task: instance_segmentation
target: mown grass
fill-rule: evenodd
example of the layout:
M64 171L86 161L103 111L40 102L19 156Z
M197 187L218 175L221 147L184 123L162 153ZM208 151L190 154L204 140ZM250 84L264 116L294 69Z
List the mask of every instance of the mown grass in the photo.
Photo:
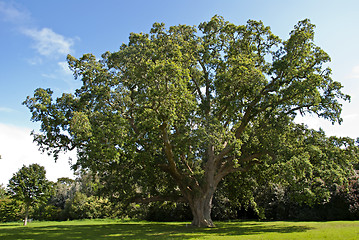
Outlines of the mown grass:
M52 222L33 222L28 224L28 226L22 226L21 223L6 223L0 224L0 239L4 240L21 239L44 239L48 240L65 239L150 239L210 239L214 240L241 239L251 240L264 239L268 240L275 239L346 239L359 239L359 221L312 222L266 222L248 221L226 222L216 222L217 227L209 229L200 229L191 227L185 223L165 223L138 221L114 220L82 220L80 221Z

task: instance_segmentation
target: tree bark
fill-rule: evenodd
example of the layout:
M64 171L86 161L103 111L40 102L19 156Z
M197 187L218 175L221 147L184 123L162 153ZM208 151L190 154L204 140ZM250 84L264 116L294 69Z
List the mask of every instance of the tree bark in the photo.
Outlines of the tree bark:
M26 226L27 225L29 213L29 206L27 203L25 207L25 211L24 226Z
M211 217L212 202L214 191L210 191L200 195L202 196L195 197L189 201L189 204L192 212L193 218L192 224L190 225L197 227L215 227Z

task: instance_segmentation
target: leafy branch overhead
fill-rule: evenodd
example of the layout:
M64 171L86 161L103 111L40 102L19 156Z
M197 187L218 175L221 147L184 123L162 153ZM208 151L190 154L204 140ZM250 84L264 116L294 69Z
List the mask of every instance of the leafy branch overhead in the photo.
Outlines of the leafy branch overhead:
M78 58L68 55L68 63L76 78L82 81L82 87L76 90L74 94L65 94L54 100L50 89L37 89L33 97L28 97L24 103L32 113L32 120L41 122L41 133L33 136L43 150L57 157L60 151L78 149L78 161L74 167L88 168L101 174L106 182L116 185L116 193L129 200L161 199L165 196L172 200L176 198L187 201L191 207L194 218L193 224L211 226L210 212L212 197L220 181L230 173L246 172L270 159L275 159L281 140L281 131L292 131L288 127L297 114L315 114L332 122L342 122L340 100L348 101L350 97L341 92L342 84L331 79L331 70L323 65L331 60L326 52L314 44L314 25L307 19L299 22L286 40L282 40L260 21L249 20L246 25L234 25L215 15L210 21L202 23L197 27L184 25L172 26L166 29L164 24L155 23L149 33L131 33L127 44L123 44L117 52L103 54L99 61L91 53Z

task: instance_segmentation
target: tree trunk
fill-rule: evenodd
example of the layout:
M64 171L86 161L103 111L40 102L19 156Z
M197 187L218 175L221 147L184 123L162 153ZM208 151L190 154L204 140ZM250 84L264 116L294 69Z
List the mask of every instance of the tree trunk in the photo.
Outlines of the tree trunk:
M213 193L207 193L202 196L197 198L195 198L189 203L193 216L192 226L199 227L215 227L215 226L211 218L211 214L212 204Z
M29 206L27 203L25 207L25 211L24 226L26 226L27 225L29 212Z

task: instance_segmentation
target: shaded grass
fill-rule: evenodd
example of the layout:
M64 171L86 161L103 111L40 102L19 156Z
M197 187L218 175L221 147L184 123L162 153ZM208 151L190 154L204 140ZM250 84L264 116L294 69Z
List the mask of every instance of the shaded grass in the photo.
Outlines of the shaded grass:
M8 223L0 224L0 239L8 240L9 239L47 239L51 240L62 239L131 239L201 239L217 239L221 240L228 239L324 239L359 239L359 221L316 222L265 222L249 221L227 222L218 222L216 228L210 228L200 229L191 227L185 223L165 223L138 221L116 220L82 220L78 221L54 222L33 222L24 227L19 223Z

